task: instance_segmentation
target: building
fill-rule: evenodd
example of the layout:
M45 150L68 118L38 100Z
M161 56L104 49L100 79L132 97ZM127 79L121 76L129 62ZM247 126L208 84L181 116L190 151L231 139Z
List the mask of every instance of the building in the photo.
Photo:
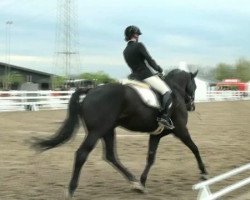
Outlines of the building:
M3 77L7 74L11 75L10 76L14 74L19 76L22 78L22 83L20 82L12 82L9 86L8 88L13 90L17 90L21 88L21 84L27 82L38 84L40 90L48 90L52 88L52 80L53 74L48 73L35 70L22 67L4 63L0 62L0 76ZM2 77L2 81L0 83L0 88L4 89L4 82Z
M207 96L209 86L209 82L208 82L197 77L195 77L196 86L197 86L195 93L195 100L198 101L204 101L208 100L208 94Z

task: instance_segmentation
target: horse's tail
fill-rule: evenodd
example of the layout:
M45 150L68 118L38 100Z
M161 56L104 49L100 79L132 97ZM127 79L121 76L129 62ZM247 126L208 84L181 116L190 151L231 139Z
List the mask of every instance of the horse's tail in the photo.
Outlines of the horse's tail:
M81 109L79 100L80 95L87 94L90 89L87 89L82 88L78 89L73 93L69 102L68 109L68 115L63 124L56 133L55 135L50 138L44 139L34 138L35 141L31 145L38 150L47 150L58 146L63 144L71 139L74 134L79 126L79 121L78 116L79 112Z

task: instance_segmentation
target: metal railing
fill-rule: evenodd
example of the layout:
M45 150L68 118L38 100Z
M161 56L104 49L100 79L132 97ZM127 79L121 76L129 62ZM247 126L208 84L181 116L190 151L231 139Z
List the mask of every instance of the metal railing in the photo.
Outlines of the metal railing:
M250 184L250 177L244 179L238 182L228 186L214 193L212 193L209 187L211 185L217 182L221 181L230 177L238 174L247 170L250 170L250 163L248 163L248 164L232 170L223 174L217 176L206 181L204 181L193 186L193 190L199 190L197 200L214 200L219 198L231 192L248 184Z

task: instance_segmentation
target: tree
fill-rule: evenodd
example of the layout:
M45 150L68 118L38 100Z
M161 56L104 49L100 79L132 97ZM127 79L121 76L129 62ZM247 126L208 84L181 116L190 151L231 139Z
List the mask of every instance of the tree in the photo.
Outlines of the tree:
M66 79L66 77L60 76L53 76L52 79L52 88L55 89L61 88L65 83Z
M107 74L102 71L97 71L99 72L91 73L86 73L80 74L79 78L84 79L96 81L94 82L98 85L99 84L116 82L116 80L112 78Z
M196 65L188 65L189 71L192 72L196 72L194 71L198 70L198 77L204 79L212 81L215 79L215 68L213 67L208 66Z
M236 63L236 70L235 70L237 75L237 79L238 78L242 81L246 82L250 80L250 61L247 60L243 58L240 58Z
M250 61L247 60L243 58L240 58L236 63L234 66L228 64L222 63L218 64L214 71L215 77L215 79L220 80L231 78L236 78L241 80L242 81L246 82L250 80Z
M224 79L233 78L235 78L236 77L235 72L235 68L232 66L228 64L224 63L219 63L221 64L218 64L214 71L215 78L216 80L220 80L220 81Z
M25 82L25 78L24 75L17 72L12 72L6 75L4 75L0 77L2 84L4 88L5 89L9 90L10 89L18 89L18 86Z
M10 74L10 79L9 77L11 88L12 89L18 89L18 87L26 81L26 80L23 74L17 73L18 72L14 72Z

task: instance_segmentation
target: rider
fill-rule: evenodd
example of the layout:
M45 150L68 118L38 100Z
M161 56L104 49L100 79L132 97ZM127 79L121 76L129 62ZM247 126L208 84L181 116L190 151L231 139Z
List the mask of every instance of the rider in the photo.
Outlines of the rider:
M154 74L150 69L150 67L162 74L163 71L162 68L155 62L149 54L145 46L140 42L138 42L139 36L142 34L140 30L137 26L132 25L127 27L124 32L125 36L125 41L127 41L127 45L123 52L124 58L129 67L131 68L133 77L139 80L141 80L149 84L153 88L160 93L163 97L162 101L163 113L161 117L157 119L159 123L163 124L166 128L172 129L174 128L173 124L170 118L170 113L172 105L172 92L168 85L157 75Z

